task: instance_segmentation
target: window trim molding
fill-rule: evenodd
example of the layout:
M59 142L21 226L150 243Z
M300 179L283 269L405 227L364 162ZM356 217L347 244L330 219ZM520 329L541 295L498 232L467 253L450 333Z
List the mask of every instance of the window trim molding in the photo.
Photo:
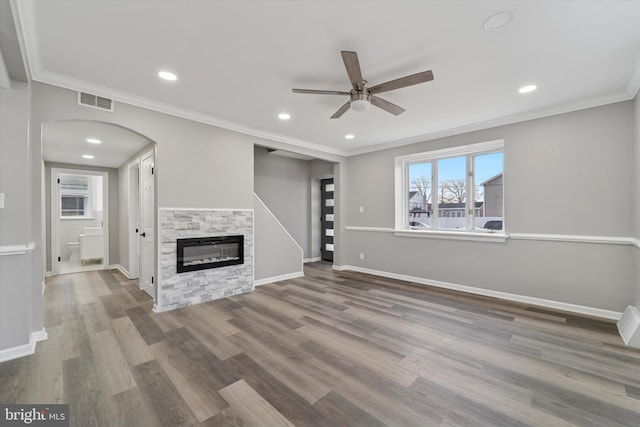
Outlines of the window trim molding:
M408 214L408 191L404 191L409 188L408 165L445 158L471 155L476 154L489 154L493 152L504 151L504 139L500 139L483 142L463 145L394 157L394 177L395 203L394 234L407 236L428 234L433 237L437 235L443 238L453 238L457 236L471 238L477 235L486 237L486 233L469 231L435 230L424 231L407 228L404 219ZM502 233L490 233L491 235L505 237L506 235L504 218ZM500 239L492 238L490 240L494 241Z

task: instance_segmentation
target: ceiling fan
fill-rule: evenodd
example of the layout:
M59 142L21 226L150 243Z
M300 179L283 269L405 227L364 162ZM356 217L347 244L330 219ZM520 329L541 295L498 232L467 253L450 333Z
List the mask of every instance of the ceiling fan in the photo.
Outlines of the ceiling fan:
M304 89L291 89L295 93L335 95L349 95L350 99L335 112L330 119L340 118L350 108L357 111L364 111L372 104L388 112L397 116L405 111L404 109L375 95L377 94L409 86L415 85L433 80L433 74L431 70L426 71L393 80L371 87L367 87L367 81L363 79L357 54L356 52L348 51L342 51L341 53L352 88L349 92L343 91L320 90Z

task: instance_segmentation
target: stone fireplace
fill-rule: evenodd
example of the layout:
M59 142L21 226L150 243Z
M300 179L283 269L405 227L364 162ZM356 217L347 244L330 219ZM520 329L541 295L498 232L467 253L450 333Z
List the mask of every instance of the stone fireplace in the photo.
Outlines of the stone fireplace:
M155 311L164 311L187 306L233 295L249 292L254 289L253 278L253 210L197 209L173 209L161 208L159 212L160 234L160 279L158 285L158 295Z

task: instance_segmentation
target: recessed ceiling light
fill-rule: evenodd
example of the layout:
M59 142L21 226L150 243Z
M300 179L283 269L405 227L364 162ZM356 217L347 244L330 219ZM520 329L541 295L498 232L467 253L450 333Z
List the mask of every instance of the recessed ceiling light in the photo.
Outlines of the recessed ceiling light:
M527 85L522 87L517 91L522 94L529 93L534 91L538 88L537 87L536 85Z
M158 74L159 77L165 80L169 81L173 81L177 80L177 76L174 74L170 72L166 71L160 71Z
M513 16L513 12L508 10L498 12L490 16L484 21L483 28L487 31L495 31L500 29L504 27L512 20Z
M91 155L86 154L82 156L83 158L88 159L92 159L96 158L92 155Z
M345 139L354 139L355 137L355 135L351 134L347 134L346 136L345 134Z
M278 115L278 118L281 120L289 120L291 118L290 114L284 113L282 113Z
M86 142L94 144L101 144L102 141L98 139L92 138L88 138L87 137Z

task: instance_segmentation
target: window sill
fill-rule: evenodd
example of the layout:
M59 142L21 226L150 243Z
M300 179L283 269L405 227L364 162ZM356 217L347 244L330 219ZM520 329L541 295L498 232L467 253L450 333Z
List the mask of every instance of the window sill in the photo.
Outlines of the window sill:
M95 217L85 216L67 216L63 217L60 217L60 220L95 220Z
M427 238L453 240L481 241L488 242L494 242L498 243L507 241L507 236L502 233L488 233L448 231L416 230L404 229L394 229L393 232L394 236L401 237Z

